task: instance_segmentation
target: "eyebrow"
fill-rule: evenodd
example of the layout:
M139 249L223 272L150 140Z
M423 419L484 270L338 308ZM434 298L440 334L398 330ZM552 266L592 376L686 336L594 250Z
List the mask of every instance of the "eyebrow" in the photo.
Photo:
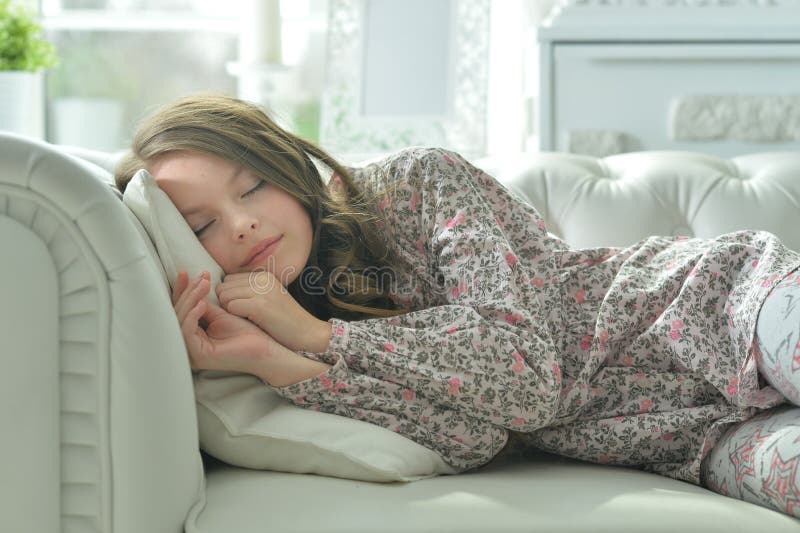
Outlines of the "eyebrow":
M244 169L244 165L240 165L236 171L231 175L226 184L226 187L230 187L236 180ZM182 216L187 217L203 210L203 207L198 207L190 209L183 212L181 212Z

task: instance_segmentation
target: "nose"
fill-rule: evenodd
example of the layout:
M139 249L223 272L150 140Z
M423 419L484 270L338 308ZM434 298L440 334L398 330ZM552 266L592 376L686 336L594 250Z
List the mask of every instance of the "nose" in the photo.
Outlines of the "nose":
M249 233L255 232L258 228L258 224L257 220L250 216L240 216L234 228L235 236L238 240L246 240Z

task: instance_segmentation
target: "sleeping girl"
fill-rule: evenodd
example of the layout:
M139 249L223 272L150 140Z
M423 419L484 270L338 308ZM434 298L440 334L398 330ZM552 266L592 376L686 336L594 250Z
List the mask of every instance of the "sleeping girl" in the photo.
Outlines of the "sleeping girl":
M357 169L343 166L321 148L280 128L257 106L226 96L202 95L180 99L159 110L139 127L129 153L117 168L116 182L122 192L137 170L145 167L184 217L207 252L225 272L216 290L219 306L205 298L211 289L208 273L192 280L182 271L173 282L172 301L193 369L250 373L298 406L358 419L392 430L438 453L449 464L463 469L484 465L501 452L511 439L530 447L595 463L629 466L693 483L733 497L755 496L760 504L800 518L797 469L785 466L800 455L800 423L799 366L800 310L800 255L765 231L737 231L711 239L653 236L627 247L573 248L549 232L539 212L457 153L439 148L409 148ZM780 461L760 480L736 453L745 442L780 434ZM322 178L316 161L333 171L329 182Z

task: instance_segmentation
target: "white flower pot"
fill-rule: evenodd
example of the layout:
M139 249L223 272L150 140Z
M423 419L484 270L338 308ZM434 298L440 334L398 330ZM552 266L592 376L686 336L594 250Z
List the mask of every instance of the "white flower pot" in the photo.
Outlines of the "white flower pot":
M115 151L124 147L123 136L124 103L118 99L94 97L64 97L53 100L53 127L52 131L54 143L74 146L103 151Z
M0 71L0 130L42 139L44 132L43 119L43 77L40 72L12 71Z

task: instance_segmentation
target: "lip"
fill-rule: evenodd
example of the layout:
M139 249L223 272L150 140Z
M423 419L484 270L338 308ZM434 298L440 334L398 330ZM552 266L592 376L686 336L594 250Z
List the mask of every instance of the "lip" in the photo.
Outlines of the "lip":
M264 239L251 249L247 257L248 258L242 266L245 267L250 266L267 258L274 250L276 246L281 240L283 236L281 235L276 238L272 238Z

